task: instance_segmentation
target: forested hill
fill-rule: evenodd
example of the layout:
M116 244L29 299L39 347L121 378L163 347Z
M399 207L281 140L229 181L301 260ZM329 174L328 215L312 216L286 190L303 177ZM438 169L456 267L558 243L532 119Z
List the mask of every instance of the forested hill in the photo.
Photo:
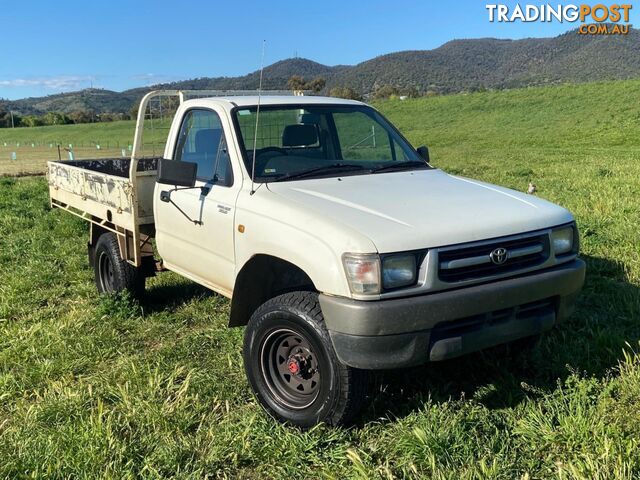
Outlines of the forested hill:
M321 77L326 81L325 94L335 87L348 87L365 96L385 86L420 94L509 88L560 83L623 79L640 77L640 30L631 29L628 35L596 36L580 35L575 30L553 38L536 38L509 40L488 38L451 41L433 50L404 51L383 55L353 66L328 66L306 59L296 58L279 61L264 69L264 87L270 89L285 89L292 74L309 79ZM128 112L143 94L154 86L118 92L99 89L93 89L7 102L0 106L0 110L13 110L23 114L42 114L50 111L71 112L82 110L97 112ZM159 85L166 88L195 89L257 89L259 73L254 72L240 77L205 77Z

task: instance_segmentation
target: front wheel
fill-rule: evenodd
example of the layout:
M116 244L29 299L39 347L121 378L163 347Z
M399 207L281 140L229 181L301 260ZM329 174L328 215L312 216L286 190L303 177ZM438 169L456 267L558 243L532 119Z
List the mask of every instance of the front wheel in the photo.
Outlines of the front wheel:
M367 372L349 367L339 362L326 329L316 294L311 292L293 292L273 298L258 308L251 318L245 332L244 347L244 361L247 377L259 401L270 414L283 422L307 428L321 422L336 425L347 423L355 417L363 405L367 390Z
M140 268L135 267L121 258L119 244L115 234L109 232L101 235L96 243L93 263L95 275L95 281L98 291L101 293L111 294L123 291L128 291L135 297L140 298L144 292L145 282L145 277Z

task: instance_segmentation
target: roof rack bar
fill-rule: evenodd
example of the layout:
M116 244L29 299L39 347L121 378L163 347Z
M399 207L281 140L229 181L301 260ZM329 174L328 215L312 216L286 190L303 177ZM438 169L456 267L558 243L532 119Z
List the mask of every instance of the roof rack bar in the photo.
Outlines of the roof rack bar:
M180 90L181 101L183 101L188 97L209 97L232 96L257 96L259 91L257 90ZM294 96L301 96L310 95L314 92L305 90L262 90L262 95Z

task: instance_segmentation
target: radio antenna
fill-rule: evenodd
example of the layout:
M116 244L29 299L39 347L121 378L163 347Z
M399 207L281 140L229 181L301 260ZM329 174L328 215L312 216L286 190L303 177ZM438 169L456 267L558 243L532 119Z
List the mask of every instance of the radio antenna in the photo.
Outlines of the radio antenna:
M261 97L263 77L264 59L266 40L263 40L259 82L258 95L255 126L254 135L253 156L252 160L251 183L251 188L250 195L253 195L255 192L254 186L255 168L256 161L257 139L259 120Z

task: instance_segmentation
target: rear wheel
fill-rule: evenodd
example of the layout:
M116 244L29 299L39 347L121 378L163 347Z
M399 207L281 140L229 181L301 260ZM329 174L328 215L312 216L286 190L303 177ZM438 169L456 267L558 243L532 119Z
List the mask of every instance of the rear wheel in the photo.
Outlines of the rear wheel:
M111 294L124 291L129 291L134 297L140 297L144 293L145 277L141 269L133 266L121 258L119 246L117 238L114 233L109 232L101 235L96 244L94 252L94 259L93 263L95 275L95 281L98 291L101 293Z
M367 372L349 367L339 362L326 329L316 294L311 292L291 292L270 300L257 309L251 318L245 332L244 349L244 362L248 379L259 401L268 412L280 421L306 428L322 422L332 425L347 423L355 417L363 405L367 390Z

